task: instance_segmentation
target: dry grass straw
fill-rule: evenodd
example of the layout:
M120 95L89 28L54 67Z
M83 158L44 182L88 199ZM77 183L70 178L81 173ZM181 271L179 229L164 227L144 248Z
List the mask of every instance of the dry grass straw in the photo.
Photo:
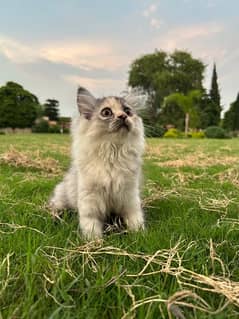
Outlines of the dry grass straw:
M187 155L183 158L178 159L174 160L171 160L158 163L158 165L166 167L173 167L177 168L189 166L192 167L197 167L203 168L218 165L224 165L224 166L238 163L238 158L232 156L216 157L211 155L207 155L203 153L195 153L193 154Z
M103 240L98 240L76 247L69 249L47 246L42 249L42 253L59 266L63 262L68 266L68 273L74 276L74 272L70 268L70 259L83 257L82 269L83 275L86 267L94 272L98 272L99 268L96 257L110 255L114 257L124 257L130 259L132 263L137 263L140 259L143 264L141 270L136 273L131 273L126 270L116 277L115 276L105 284L108 286L113 285L122 288L126 291L131 301L131 305L129 309L125 311L121 319L135 318L138 308L147 305L149 306L155 303L165 305L168 312L169 318L174 318L185 319L183 309L188 308L210 314L217 314L223 311L227 306L231 304L239 308L239 282L235 282L230 279L230 274L220 258L215 251L213 242L210 240L210 253L209 258L212 264L213 273L208 275L199 273L184 267L184 257L187 251L196 245L194 241L186 246L184 242L180 241L169 249L162 249L157 251L153 254L137 253L132 253L120 248L111 246L103 247ZM138 279L143 277L152 276L160 279L159 274L166 274L175 278L178 284L180 290L167 298L167 299L158 294L154 294L137 301L133 290L138 287ZM216 309L206 300L205 293L206 291L209 301L214 294L221 305ZM215 273L215 263L220 263L222 275L218 276ZM142 289L151 290L146 286L142 286Z
M222 172L217 175L220 182L222 183L226 182L230 182L232 184L237 187L239 187L239 168L237 167L233 167L226 170L227 171Z
M39 150L32 152L23 152L18 150L12 146L11 146L8 151L7 151L1 155L0 156L0 162L13 166L17 167L21 167L33 169L37 169L52 175L56 175L60 172L61 172L58 161L54 159L49 157L43 158L41 155Z
M148 145L146 149L146 159L154 158L157 159L159 167L160 166L177 168L186 167L198 167L202 168L217 165L230 165L238 163L238 158L235 156L223 155L225 156L219 156L221 154L213 153L208 154L199 149L198 147L196 151L191 149L191 154L185 155L186 154L181 152L183 152L187 146L182 144L174 144L176 145L166 147L162 145L158 146ZM164 160L165 156L171 160Z

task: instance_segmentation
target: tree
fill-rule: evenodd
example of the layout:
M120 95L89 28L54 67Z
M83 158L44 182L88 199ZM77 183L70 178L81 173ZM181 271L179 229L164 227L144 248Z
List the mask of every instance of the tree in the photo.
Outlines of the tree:
M231 131L239 131L239 92L236 99L233 103L231 103L229 110L226 112L225 113L223 123L223 127Z
M160 113L159 111L163 103L165 97L176 92L186 94L193 90L200 90L203 88L202 84L205 65L199 60L193 58L190 53L182 51L176 51L172 54L168 54L163 51L157 51L154 53L145 55L137 59L131 64L128 83L130 87L137 87L144 90L149 95L149 104L148 108L153 124L157 121Z
M201 92L198 90L191 90L187 95L180 93L174 93L165 98L164 107L167 107L168 104L173 103L177 104L181 109L185 115L185 133L186 137L188 135L189 127L189 121L191 121L191 127L197 127L197 126L199 122L199 118L197 110L196 105L198 101L201 96Z
M37 116L37 108L39 107L39 103L37 97L33 94L23 88L20 84L13 82L7 82L6 85L0 88L0 127L24 128L32 126Z
M59 117L59 101L58 101L54 99L47 99L45 104L44 105L44 115L48 117L50 121L58 121Z
M222 108L221 107L221 101L219 89L218 84L218 79L216 67L216 64L214 63L210 90L209 94L212 104L211 102L211 107L213 107L213 111L214 115L212 119L211 120L211 124L210 122L209 126L214 125L218 125L220 121L220 116ZM210 112L211 114L212 116L212 112Z

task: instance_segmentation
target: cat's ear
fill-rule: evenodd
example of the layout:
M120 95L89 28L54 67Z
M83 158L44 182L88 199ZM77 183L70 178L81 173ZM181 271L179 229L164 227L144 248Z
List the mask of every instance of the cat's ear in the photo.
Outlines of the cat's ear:
M89 91L82 87L79 87L77 91L77 103L79 112L87 119L91 119L91 118L96 106L96 99Z

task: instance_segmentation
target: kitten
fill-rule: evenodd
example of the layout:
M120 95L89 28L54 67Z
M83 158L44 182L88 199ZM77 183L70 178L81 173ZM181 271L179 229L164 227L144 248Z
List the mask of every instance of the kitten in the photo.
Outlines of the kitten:
M140 201L140 182L142 158L144 147L144 132L141 118L137 116L136 112L129 103L126 98L112 97L97 99L88 91L80 86L77 93L77 102L80 115L72 121L72 163L62 182L56 186L50 204L54 212L68 208L77 209L79 214L79 223L83 236L88 239L101 237L105 221L112 211L121 218L129 230L136 231L144 228L144 217Z

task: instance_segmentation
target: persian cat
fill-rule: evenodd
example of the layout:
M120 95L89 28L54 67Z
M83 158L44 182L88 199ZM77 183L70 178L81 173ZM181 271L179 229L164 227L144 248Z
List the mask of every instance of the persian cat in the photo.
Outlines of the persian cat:
M104 223L111 213L120 217L129 230L134 231L144 228L144 215L141 207L140 196L140 184L142 157L144 146L144 133L142 121L128 97L105 97L97 100L86 88L79 87L77 93L77 103L80 114L72 122L72 159L71 166L62 181L56 187L50 201L51 208L54 212L69 208L78 209L80 230L86 239L98 238L102 236Z

